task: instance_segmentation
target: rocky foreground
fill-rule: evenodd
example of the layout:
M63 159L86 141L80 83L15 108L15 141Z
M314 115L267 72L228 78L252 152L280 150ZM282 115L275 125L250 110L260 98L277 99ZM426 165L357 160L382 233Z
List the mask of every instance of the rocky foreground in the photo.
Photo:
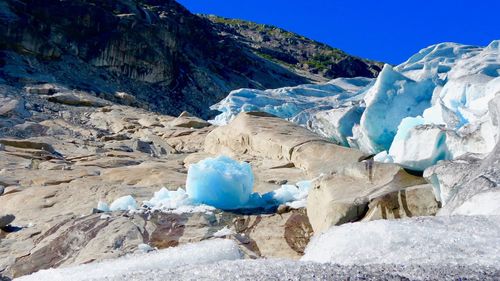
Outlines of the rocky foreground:
M203 120L185 113L177 117L162 115L100 99L88 93L50 84L21 89L3 86L1 90L0 173L1 196L0 271L3 277L17 277L48 268L88 263L136 252L142 243L161 249L221 237L217 232L226 227L232 232L221 236L235 241L246 258L278 258L297 259L301 257L312 235L347 222L435 215L441 205L435 198L430 184L422 177L393 164L376 163L359 150L342 147L302 127L265 113L243 113L227 126L215 127ZM110 202L123 195L132 195L140 201L148 199L162 187L174 190L185 185L188 164L219 153L251 163L256 178L254 190L260 192L275 190L284 184L321 177L310 191L307 208L293 209L284 205L273 211L254 210L201 212L116 212L103 214L95 209L98 201ZM498 179L497 150L488 158L475 160L474 169L460 179L464 188L478 188L485 177ZM457 183L456 166L462 163L446 162L431 173L445 184L447 179ZM470 278L482 273L474 269ZM124 95L123 99L134 99Z

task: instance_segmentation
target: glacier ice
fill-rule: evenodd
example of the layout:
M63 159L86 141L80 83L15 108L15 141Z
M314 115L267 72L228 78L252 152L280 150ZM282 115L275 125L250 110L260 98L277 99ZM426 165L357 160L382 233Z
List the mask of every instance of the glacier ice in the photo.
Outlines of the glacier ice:
M106 202L102 201L99 201L97 205L97 208L96 209L103 212L109 212L111 211L109 206Z
M302 261L328 262L342 264L400 264L404 265L417 264L438 264L442 265L453 264L475 264L497 266L500 262L500 216L447 216L445 217L428 217L394 220L381 220L366 222L349 223L333 227L324 233L315 235L305 250Z
M446 71L442 71L441 82L434 94L432 106L426 109L422 115L406 121L408 123L414 123L414 128L410 128L409 137L392 143L389 153L396 163L418 170L422 170L439 160L446 159L455 159L467 153L488 153L493 150L498 138L498 130L492 123L488 105L491 100L500 93L500 51L498 47L500 41L493 41L490 45L484 48L464 46L449 43L450 47L446 49L446 44L440 44L441 48L448 57L455 53L455 59L441 62L447 64ZM428 143L429 149L433 151L435 155L423 155L416 153L415 144L421 144ZM428 132L417 127L424 125L443 125L438 137L436 126L430 126ZM401 135L407 135L408 125ZM408 63L404 63L400 68L404 70ZM434 60L439 56L434 55ZM442 154L446 151L447 155Z
M260 209L271 210L283 204L296 209L305 207L307 197L312 181L299 181L295 185L286 184L273 191L262 194L252 192L254 180L250 164L236 161L226 156L220 156L215 158L207 158L189 166L186 184L186 190L179 188L175 190L170 190L163 188L156 192L150 200L144 201L139 210L136 201L131 195L124 196L117 199L108 207L105 202L100 201L97 208L103 212L114 211L135 211L158 210L163 212L176 213L211 212L217 209L227 210L244 209Z
M282 185L279 189L266 193L261 197L265 199L264 206L277 206L283 204L293 209L297 209L306 207L307 202L307 196L310 189L312 185L312 180L305 181L299 181L294 185L288 184Z
M137 203L135 199L130 195L128 195L119 198L112 202L108 209L111 211L128 211L137 209Z
M364 99L367 107L361 117L360 124L353 133L358 147L362 150L371 153L377 153L384 150L388 150L396 134L398 126L403 118L422 114L424 110L430 106L435 84L430 78L422 81L415 81L394 70L391 66L385 65L374 84L366 93Z
M194 202L209 205L224 210L262 208L274 208L281 204L287 204L293 208L300 208L304 207L311 181L300 181L294 185L286 184L275 190L264 194L253 193L253 173L250 164L243 162L240 163L226 156L220 156L216 158L207 158L195 164L190 164L186 185L187 197Z
M225 260L237 260L242 258L242 254L234 241L223 239L215 239L161 250L143 254L135 254L115 259L69 267L65 267L54 269L41 270L33 274L21 277L17 280L23 281L34 280L41 281L45 280L49 281L84 280L101 280L113 278L120 278L127 274L140 271L155 270L163 270L176 268L180 266L191 266L199 264L205 264Z
M306 127L345 146L357 147L366 152L376 154L384 151L388 154L377 158L385 162L395 162L413 170L422 170L440 160L457 158L467 153L487 153L492 150L498 138L498 126L492 123L487 103L500 93L500 40L491 42L487 47L472 46L453 43L440 43L423 49L403 63L395 67L387 65L375 80L364 78L336 79L326 84L314 85L304 85L264 91L244 89L233 91L223 100L211 108L223 112L215 118L215 123L222 125L227 123L240 111L263 111L271 113ZM422 151L428 141L428 151Z
M106 203L101 201L98 204L98 209L103 212L118 211L135 211L140 212L148 210L157 210L162 212L179 214L186 213L208 213L213 211L217 208L225 210L238 209L257 209L272 210L282 204L286 205L293 209L305 208L308 193L313 181L298 181L295 185L289 184L283 185L278 189L263 194L255 193L249 194L245 204L219 200L230 200L234 198L240 198L241 194L236 194L235 191L229 196L225 195L221 197L216 197L218 201L214 201L218 206L199 203L202 201L208 201L201 197L196 200L190 197L184 189L170 190L163 188L156 192L150 200L144 201L140 208L138 208L134 198L130 195L122 197L114 201L111 208L108 208ZM225 189L229 188L228 182L226 185L220 185L206 186L208 193L223 194ZM225 209L228 205L235 206L230 209ZM196 193L200 196L204 196L205 193ZM222 186L223 190L218 189Z
M364 103L359 101L357 102L347 103L333 109L327 110L320 110L310 116L310 120L302 123L306 123L308 128L326 137L330 138L340 145L349 146L349 142L348 138L352 136L352 128L359 123L364 110L365 110Z
M287 87L267 90L245 89L241 89L230 92L226 98L210 108L222 112L210 121L218 125L224 125L228 123L240 112L257 111L266 112L282 118L291 120L304 126L315 111L310 109L331 109L340 106L346 102L360 100L359 92L370 83L372 79L368 78L339 78L323 84L309 84L292 87Z
M254 178L250 163L236 161L226 156L220 156L216 158L207 158L189 166L186 184L186 192L190 199L196 202L213 206L220 209L227 210L241 208L247 204L253 191Z

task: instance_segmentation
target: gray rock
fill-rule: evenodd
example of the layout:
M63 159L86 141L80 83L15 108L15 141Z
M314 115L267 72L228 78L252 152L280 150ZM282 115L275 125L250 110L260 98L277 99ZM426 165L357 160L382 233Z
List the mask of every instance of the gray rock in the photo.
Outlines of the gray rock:
M369 209L362 221L368 221L380 219L395 219L418 216L433 216L439 211L439 202L437 202L434 196L432 185L428 184L413 186L378 197L372 200L369 204Z
M154 152L154 149L152 143L140 140L141 139L138 139L134 141L132 148L134 150L145 153L150 154Z
M26 91L31 94L46 95L52 95L56 93L57 91L57 86L52 84L40 84L42 85L38 85L26 87Z
M97 107L101 107L111 104L106 101L92 96L87 94L79 93L59 93L49 97L48 100L55 103L59 103L72 106L78 106Z
M0 215L0 228L1 228L5 227L9 225L15 220L15 216L11 214L7 214L5 215Z
M425 183L424 179L410 174L400 167L394 164L372 163L372 166L365 166L365 163L356 163L344 167L344 171L340 171L332 175L321 178L314 182L307 199L307 213L310 222L313 228L316 233L327 230L332 226L359 220L365 216L368 210L368 205L371 200L394 192L398 192L408 187L418 185Z

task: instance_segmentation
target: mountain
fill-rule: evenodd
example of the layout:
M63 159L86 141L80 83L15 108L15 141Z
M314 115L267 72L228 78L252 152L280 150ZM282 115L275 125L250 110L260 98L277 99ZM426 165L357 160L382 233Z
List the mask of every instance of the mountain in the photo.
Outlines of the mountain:
M360 58L352 56L340 50L319 42L312 40L300 35L271 25L259 24L242 20L225 18L213 15L203 15L208 19L214 23L222 36L231 37L240 42L248 46L255 54L289 68L303 75L321 81L328 80L340 77L367 77L371 78L376 77L383 67L383 63Z
M378 70L361 65L363 61L335 51L345 59L329 64L320 60L317 64L327 64L331 71L321 72L319 65L310 71L296 71L307 67L288 67L295 61L279 58L281 55L303 61L289 46L297 35L281 44L282 35L271 36L272 45L259 43L259 37L253 44L248 36L221 36L222 25L205 18L195 15L173 0L80 0L72 1L50 0L5 0L0 2L0 82L16 87L45 83L55 83L70 88L82 90L111 101L120 102L116 92L125 92L135 97L137 105L162 113L176 114L186 110L202 117L211 116L209 106L222 99L232 90L243 87L260 89L296 85L332 77L357 75L374 76ZM335 50L304 38L299 42L306 54L304 58L313 58L322 54L321 50ZM279 54L270 52L280 48L288 45ZM311 79L309 73L317 72L316 78ZM255 45L270 46L256 49ZM280 30L280 34L290 34ZM254 33L249 25L249 32Z

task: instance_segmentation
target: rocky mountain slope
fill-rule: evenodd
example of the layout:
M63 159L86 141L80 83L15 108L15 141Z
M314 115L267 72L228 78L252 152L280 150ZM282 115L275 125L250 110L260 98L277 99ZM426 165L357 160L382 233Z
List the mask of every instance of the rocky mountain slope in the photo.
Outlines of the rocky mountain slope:
M208 19L214 23L220 34L226 37L230 37L245 44L258 55L264 58L269 59L279 64L292 69L300 73L317 80L322 81L339 77L367 77L371 78L376 77L381 70L383 65L382 63L356 57L350 55L340 50L302 36L271 25L259 24L247 21L236 19L231 19L220 17L213 15L203 15Z
M135 97L138 102L134 105L165 113L178 114L186 109L199 116L206 117L210 115L209 106L223 98L230 90L244 87L255 88L272 88L305 83L311 80L307 76L266 57L256 55L253 49L238 38L219 35L219 29L206 19L192 14L175 1L139 0L115 0L107 1L85 0L70 1L50 0L43 1L23 0L8 0L0 2L0 81L16 87L42 83L58 83L73 89L84 90L104 99L119 102L116 92L125 92ZM357 63L338 63L341 70L333 75L348 75L352 74L372 76L376 74L368 65L362 67L370 70L363 71ZM285 53L292 52L287 47ZM282 41L278 36L275 41Z

